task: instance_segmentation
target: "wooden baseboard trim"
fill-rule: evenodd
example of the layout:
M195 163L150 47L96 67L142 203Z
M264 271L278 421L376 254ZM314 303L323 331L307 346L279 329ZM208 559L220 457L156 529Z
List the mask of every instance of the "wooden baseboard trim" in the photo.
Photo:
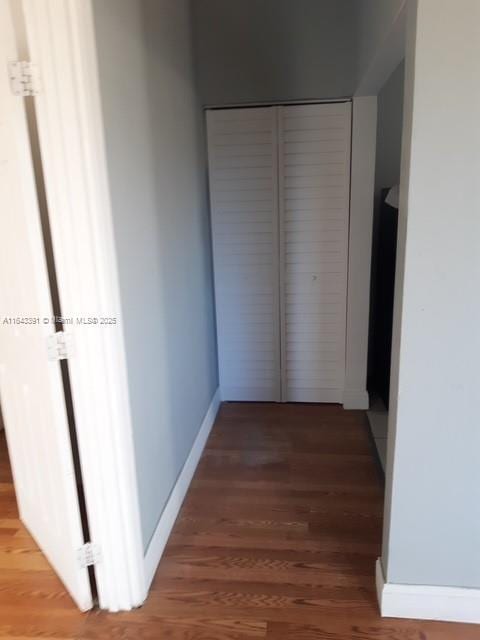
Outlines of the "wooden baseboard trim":
M376 561L376 578L377 596L382 617L402 618L470 623L480 623L480 589L437 586L400 584L389 583L385 581L381 559Z
M186 461L170 494L144 558L146 588L148 592L171 531L176 519L197 466L218 412L221 400L219 388L214 395Z

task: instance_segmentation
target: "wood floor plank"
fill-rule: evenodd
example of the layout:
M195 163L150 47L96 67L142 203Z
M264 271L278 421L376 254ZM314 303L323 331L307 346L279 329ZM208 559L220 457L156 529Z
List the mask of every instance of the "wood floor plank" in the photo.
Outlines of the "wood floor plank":
M328 618L313 624L300 624L269 622L267 633L267 640L478 640L478 627L474 625L462 625L450 623L426 622L410 620L390 619L367 620L335 619Z
M266 638L267 628L267 621L243 620L204 617L200 615L196 617L183 616L179 617L140 614L136 616L132 614L106 614L102 612L95 614L90 614L82 632L81 640L260 640Z
M375 593L374 564L381 550L383 489L371 448L363 412L346 412L336 406L229 403L223 404L155 578L150 598L138 613L146 622L153 615L195 618L201 612L213 618L267 622L267 638L289 639L364 640L368 638L391 640L460 639L478 631L475 626L380 619Z
M135 611L113 614L94 610L88 614L80 614L19 520L5 447L0 433L0 639L30 640L34 638L73 640L469 640L479 639L479 627L474 625L383 619L379 616L375 590L374 564L381 551L383 489L371 448L363 412L347 412L337 405L315 405L230 403L223 404L158 568L147 603Z

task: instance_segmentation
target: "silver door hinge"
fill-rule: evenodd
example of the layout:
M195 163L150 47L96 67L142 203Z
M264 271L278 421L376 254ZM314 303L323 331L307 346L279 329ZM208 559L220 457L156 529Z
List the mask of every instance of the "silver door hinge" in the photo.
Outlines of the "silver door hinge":
M62 360L70 358L73 354L73 336L62 331L57 331L57 332L47 337L48 360L53 361Z
M10 61L8 64L8 71L12 93L17 96L33 96L39 94L39 77L38 68L36 64L29 61Z
M100 547L93 543L89 542L80 547L77 552L78 563L80 568L84 568L98 564L101 560L101 554Z

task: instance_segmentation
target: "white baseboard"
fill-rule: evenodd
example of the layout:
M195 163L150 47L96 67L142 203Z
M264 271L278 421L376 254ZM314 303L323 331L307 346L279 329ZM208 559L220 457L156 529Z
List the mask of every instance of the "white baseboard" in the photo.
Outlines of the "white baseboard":
M378 558L376 565L376 578L377 596L382 617L405 618L414 619L472 623L480 623L480 589L436 586L395 584L385 582L381 560Z
M343 396L343 405L344 409L351 410L365 410L369 408L369 393L365 390L353 390L345 389Z
M214 422L221 402L220 391L218 388L214 395L186 461L172 490L144 558L146 590L148 592L171 531L176 519L195 471Z

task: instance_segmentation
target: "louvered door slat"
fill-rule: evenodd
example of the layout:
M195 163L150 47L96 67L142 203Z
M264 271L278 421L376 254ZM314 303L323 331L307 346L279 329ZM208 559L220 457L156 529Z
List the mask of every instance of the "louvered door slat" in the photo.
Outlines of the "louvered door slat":
M342 402L345 371L346 293L347 285L350 149L350 104L342 103L295 106L279 108L279 178L281 293L282 395L283 401L318 402Z
M278 210L277 118L275 108L211 110L207 114L210 184L220 385L223 399L243 401L280 401L280 376Z

